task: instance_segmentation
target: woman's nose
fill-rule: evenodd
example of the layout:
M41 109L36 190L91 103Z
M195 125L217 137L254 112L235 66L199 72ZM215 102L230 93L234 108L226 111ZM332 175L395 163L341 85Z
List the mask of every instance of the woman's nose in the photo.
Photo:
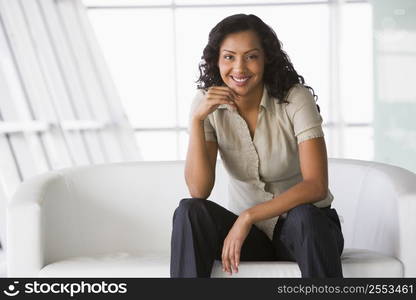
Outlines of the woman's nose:
M240 58L241 59L236 59L233 67L234 67L235 70L245 70L246 66L246 63L244 59Z

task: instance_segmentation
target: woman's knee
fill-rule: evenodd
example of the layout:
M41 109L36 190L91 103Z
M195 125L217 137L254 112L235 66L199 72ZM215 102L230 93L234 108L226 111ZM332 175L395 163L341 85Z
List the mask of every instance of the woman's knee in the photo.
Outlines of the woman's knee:
M319 208L312 204L308 203L307 204L303 204L296 207L292 209L288 212L287 217L285 221L296 228L301 229L304 233L309 231L313 232L321 225L323 215L319 212Z
M290 218L292 218L298 220L303 220L308 218L313 215L314 208L312 204L308 203L304 204L302 204L295 207L288 211L287 217Z
M179 205L176 210L184 211L188 211L201 208L204 204L205 199L197 198L183 198L179 203Z

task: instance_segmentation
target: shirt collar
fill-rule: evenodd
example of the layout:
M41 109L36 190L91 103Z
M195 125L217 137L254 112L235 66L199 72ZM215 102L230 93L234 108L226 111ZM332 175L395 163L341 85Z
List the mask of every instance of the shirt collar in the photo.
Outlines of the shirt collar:
M260 106L261 106L267 110L270 110L272 105L272 101L273 101L269 96L266 86L267 85L264 85L262 98L261 99ZM231 111L232 111L236 110L229 105L227 104L220 104L217 109L227 109Z

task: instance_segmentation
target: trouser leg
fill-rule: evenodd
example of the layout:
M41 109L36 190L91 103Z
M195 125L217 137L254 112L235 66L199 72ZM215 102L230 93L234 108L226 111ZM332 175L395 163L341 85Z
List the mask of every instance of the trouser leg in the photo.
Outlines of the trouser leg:
M212 265L218 243L219 243L215 225L203 202L207 200L193 198L195 199L182 199L178 207L175 211L173 217L173 221L171 243L171 256L170 273L171 277L209 277L211 272Z
M210 277L213 264L215 259L221 260L223 242L238 216L212 201L203 199L193 198L188 199L182 199L178 207L174 212L171 242L171 254L170 273L171 277ZM249 260L275 260L275 254L273 245L265 233L253 225L242 246L240 256L240 261Z
M344 241L338 216L335 209L327 208L319 208L311 204L304 204L294 208L288 212L287 217L276 224L281 227L276 230L273 239L275 246L280 243L287 249L289 256L294 258L297 262L300 268L303 277L314 278L336 277L341 278L343 277L341 261L341 256L343 249Z

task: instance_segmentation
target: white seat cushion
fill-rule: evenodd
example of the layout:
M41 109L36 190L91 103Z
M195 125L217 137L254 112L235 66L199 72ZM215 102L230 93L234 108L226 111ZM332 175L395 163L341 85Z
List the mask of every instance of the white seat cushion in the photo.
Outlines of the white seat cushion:
M135 253L119 252L117 253L84 257L75 257L50 264L41 269L39 277L169 277L170 253Z
M342 255L342 261L344 277L404 277L404 271L402 262L396 258L376 252L363 249L350 249L346 248Z
M169 253L132 253L121 252L117 253L104 255L99 255L92 257L76 257L50 264L44 267L40 272L39 277L169 277L169 271L170 257ZM394 258L378 253L372 251L357 249L345 249L342 257L343 271L344 277L403 277L403 268L401 262ZM300 269L295 262L275 261L240 261L239 272L230 276L222 271L221 263L217 260L215 260L211 277L228 277L232 278L241 277L268 277L272 278L281 277L301 277Z
M343 273L344 277L352 278L353 277L403 277L403 267L401 262L395 258L391 257L372 251L361 249L347 249L344 250L341 259L342 259ZM230 277L268 277L272 278L281 277L301 277L301 273L297 264L293 262L272 261L272 262L251 261L249 262L241 262L238 273ZM231 276L223 272L219 261L215 261L212 277L229 277Z

